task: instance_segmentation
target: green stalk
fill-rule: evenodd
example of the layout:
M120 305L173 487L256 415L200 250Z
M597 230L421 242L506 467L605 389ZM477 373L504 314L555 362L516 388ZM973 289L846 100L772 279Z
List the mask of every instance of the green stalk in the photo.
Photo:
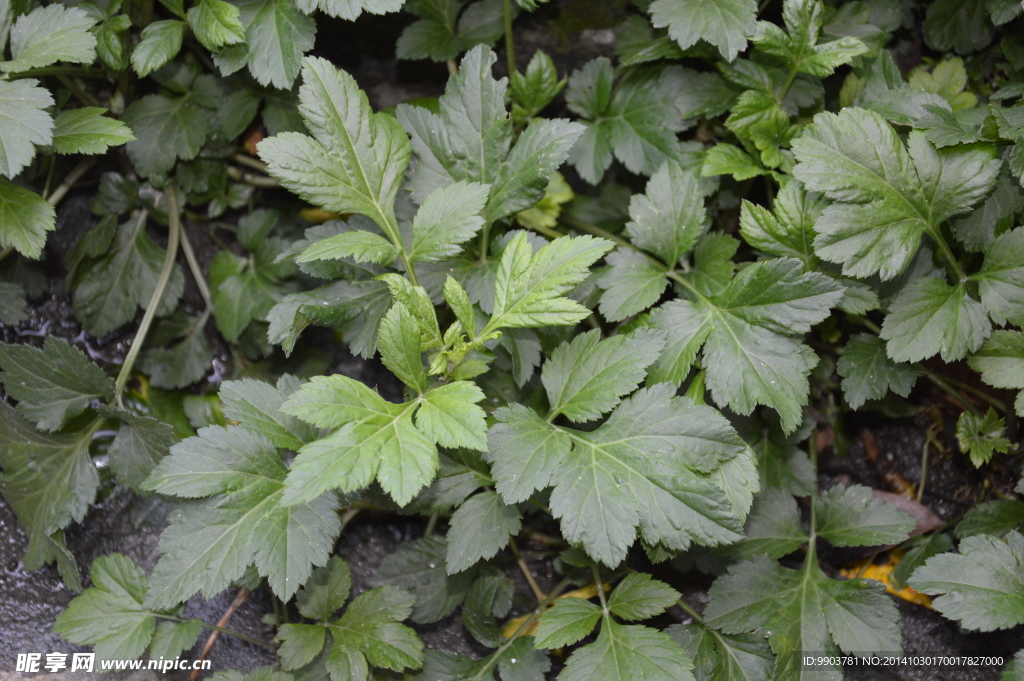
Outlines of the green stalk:
M207 308L207 312L212 311L214 306L212 299L212 295L205 276L204 276L186 232L183 228L180 232L181 247L194 280Z
M508 75L510 79L512 74L517 72L514 43L512 28L512 13L511 0L503 0L503 14L504 32Z
M610 612L604 594L603 585L603 581L601 578L599 569L596 564L592 564L591 567L595 585L599 599L600 604L606 618L610 618Z
M203 628L218 632L222 634L228 635L266 649L276 653L276 648L271 644L266 642L236 631L215 625L209 624L205 622L201 622ZM184 623L192 621L184 618L156 613L151 613L157 618L178 623Z
M123 406L122 393L130 377L133 367L142 347L172 273L177 254L181 229L179 205L173 184L168 182L166 190L169 220L169 234L166 255L159 277L131 346L117 377L115 385L115 399L118 406Z
M90 169L95 165L96 159L84 159L66 176L64 180L46 199L50 205L55 206L60 202L76 182Z

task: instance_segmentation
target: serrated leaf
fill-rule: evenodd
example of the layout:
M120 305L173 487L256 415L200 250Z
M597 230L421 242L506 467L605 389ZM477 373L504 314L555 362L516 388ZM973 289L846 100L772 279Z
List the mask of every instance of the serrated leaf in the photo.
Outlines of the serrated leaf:
M893 505L874 496L870 488L860 485L845 487L839 485L817 496L815 500L817 534L836 546L869 546L901 543L916 525L916 520Z
M889 124L880 115L863 109L845 108L838 114L820 113L792 145L798 161L792 172L809 189L823 193L834 203L824 209L814 228L820 233L814 242L817 256L843 265L843 274L863 277L876 273L883 279L891 279L903 271L916 253L923 233L941 239L937 231L942 220L966 211L989 193L997 177L1000 163L983 150L934 149L921 133L910 134L908 151Z
M491 187L475 183L457 182L430 192L413 218L411 246L409 250L409 261L414 262L440 262L460 253L462 249L462 244L472 238L485 223L481 215Z
M953 47L958 53L967 54L982 49L992 40L993 29L984 0L937 0L928 7L923 25L925 42L932 48L945 53Z
M677 93L698 86L699 76L696 72L674 66L628 72L613 89L615 73L608 59L600 58L590 62L570 76L566 97L569 108L584 119L587 130L574 147L570 160L584 179L592 184L597 184L616 157L633 173L651 175L667 161L683 162L684 158L676 134L688 126L676 104Z
M1018 228L1000 235L985 251L985 259L980 271L971 278L978 281L978 289L982 304L996 325L1004 325L1008 322L1015 325L1024 325L1024 229Z
M1012 627L1024 621L1024 537L1018 531L1010 531L1004 540L986 535L967 537L961 541L958 554L940 554L930 559L921 567L917 569L909 581L913 588L926 594L937 596L932 602L933 607L945 616L958 622L965 629L985 632Z
M302 615L310 619L326 621L338 610L342 607L348 598L351 587L351 577L349 564L336 555L331 557L326 565L315 570L309 581L296 595L296 605Z
M768 681L775 659L766 641L758 634L748 634L726 635L703 625L682 625L674 624L664 631L682 645L695 665L695 677L701 681Z
M724 143L720 143L709 149L705 156L701 174L706 177L720 175L730 175L738 182L762 175L769 174L769 170L765 168L750 155L735 145Z
M856 37L843 37L836 40L820 43L822 23L823 5L817 0L788 0L783 6L784 31L778 26L769 22L758 22L758 30L752 38L759 50L785 60L794 71L820 77L831 75L838 66L848 63L856 57L869 51L868 46Z
M90 333L98 337L106 334L134 318L137 308L148 304L158 279L166 253L151 240L146 231L146 215L144 211L117 228L116 236L109 252L84 272L75 289L73 303L76 316ZM171 278L157 309L157 315L167 315L176 307L184 288L184 278L179 266L175 265Z
M800 515L794 498L788 491L775 488L767 488L754 499L744 530L745 539L739 543L720 549L720 552L744 558L762 555L777 559L789 554L806 544L809 539L801 524Z
M786 569L767 557L757 557L732 566L726 574L716 580L710 591L711 601L705 610L705 624L728 634L739 634L763 627L777 659L773 678L799 678L802 662L798 653L811 650L834 656L842 652L900 651L901 633L896 623L900 614L879 583L862 579L842 581L831 580L823 574L813 558L808 557L801 571ZM837 681L843 677L838 667L821 666L815 669L824 678Z
M331 16L351 21L356 20L362 12L379 15L398 11L402 6L403 0L300 0L299 8L308 14L313 12L314 8L318 8Z
M52 139L53 121L45 109L54 105L53 97L33 79L0 82L0 109L5 113L0 119L0 174L7 178L14 178L35 156L35 145L47 145ZM35 207L31 211L31 218L24 220L31 227L14 230L8 226L13 223L4 218L0 233L2 246L17 245L19 251L37 258L42 248L41 242L19 235L20 231L27 231L31 234L41 231L35 226L42 222L41 208ZM30 192L1 181L4 214L18 206L32 203L24 195Z
M360 214L371 218L393 239L397 237L394 203L411 152L407 138L395 120L386 114L372 114L366 97L350 75L337 69L324 59L308 58L304 61L302 84L300 88L300 111L312 137L297 133L285 133L263 140L257 147L270 173L302 198L329 211Z
M982 374L982 379L991 386L998 388L1024 389L1024 332L997 330L974 355L968 358L968 362L971 367ZM1016 412L1024 416L1024 390L1017 399Z
M858 334L850 338L836 366L837 372L843 377L842 384L845 399L852 408L857 409L869 400L878 400L884 398L890 391L902 397L908 396L917 379L917 374L909 365L895 362L886 355L886 343L876 336L868 334Z
M508 649L499 659L498 663L499 675L503 681L544 681L552 665L549 655L543 650L536 650L532 641L527 637L521 637L514 641Z
M984 415L971 413L966 411L962 412L957 422L956 435L961 451L969 455L974 466L978 468L990 461L995 453L1006 453L1012 445L1011 441L1005 436L1006 430L1006 424L1004 419L998 416L993 408L989 407Z
M303 251L296 259L297 262L307 262L317 260L334 260L351 257L355 262L372 262L385 265L391 265L399 255L398 249L382 236L367 231L358 230L339 233L316 242Z
M182 503L161 537L159 547L163 555L154 570L146 602L149 607L172 607L201 590L210 598L240 577L252 563L280 598L290 598L311 574L313 566L325 564L340 527L334 495L326 495L307 503L286 507L281 504L286 470L274 446L262 436L235 426L202 428L198 435L176 444L143 484L143 488L174 496L201 500Z
M370 580L373 585L391 584L408 590L417 596L412 615L413 622L424 624L437 621L452 613L463 600L473 581L476 573L472 570L449 576L446 571L446 551L447 541L444 537L428 536L419 539L405 542L397 551L385 557L377 571Z
M23 288L17 284L5 282L0 282L0 323L11 326L16 325L28 318L26 294Z
M537 50L531 58L524 73L514 72L509 79L514 101L513 109L517 117L527 119L537 115L541 111L559 94L566 84L565 79L559 80L557 70L550 56L542 50Z
M123 410L105 409L105 415L116 415L122 422L113 441L108 450L110 465L121 484L137 491L141 489L141 483L145 480L155 467L168 453L175 440L173 427L150 416L139 415Z
M620 405L605 424L592 432L583 432L547 424L519 407L496 411L499 422L490 432L492 450L487 455L500 493L511 492L506 502L529 495L535 485L554 484L550 505L568 542L582 543L588 554L607 565L617 565L635 539L638 525L644 540L681 551L693 542L710 545L738 540L742 519L711 473L717 472L725 461L751 455L725 421L713 410L674 396L674 386L661 384L639 391Z
M486 433L486 417L484 411L477 404L485 399L483 391L470 381L457 381L452 383L438 386L423 395L422 402L416 416L416 425L425 435L445 447L462 447L482 451L487 450Z
M654 629L638 625L623 625L606 619L595 642L573 652L566 662L566 667L558 677L563 681L625 681L639 677L653 681L693 681L692 664L679 644L665 634Z
M135 139L129 128L123 123L117 120L103 115L107 110L97 107L85 107L61 112L54 120L52 144L55 152L61 154L101 154L106 152L109 147L120 145Z
M589 311L578 303L562 296L588 276L590 266L612 248L611 242L590 236L562 237L551 242L534 254L525 232L515 234L502 253L497 274L492 318L487 326L488 330L573 324L589 315Z
M517 535L521 527L521 514L515 506L506 505L496 492L482 492L465 501L452 516L448 536L446 565L449 575L464 571L483 559L489 559L508 544L509 537Z
M595 420L618 404L622 396L634 391L646 374L646 368L657 359L665 343L661 333L647 329L640 329L628 335L615 336L601 341L601 331L594 330L578 336L573 341L561 345L552 352L542 371L541 380L546 390L550 407L548 421L559 414L577 423Z
M677 602L680 597L679 592L659 580L652 579L650 575L643 573L633 573L625 577L616 587L608 599L607 605L612 614L627 621L640 621L659 615Z
M126 149L137 170L144 176L166 174L178 160L190 160L196 157L207 136L207 113L197 105L194 98L187 95L170 96L162 94L144 96L132 103L124 112L123 119L130 127L137 139L127 143Z
M691 250L706 227L707 217L697 177L675 162L668 162L658 169L651 177L643 194L634 195L630 201L629 208L630 221L625 229L633 245L656 255L665 263L674 266L684 254Z
M1020 531L1024 525L1024 502L1013 499L1000 499L979 504L967 512L957 525L955 532L958 539L976 535L992 535L998 537L1004 537L1012 530ZM950 548L948 540L945 551Z
M790 181L781 188L774 202L774 215L762 207L743 200L740 217L740 232L746 242L755 248L779 257L799 258L809 270L815 262L813 243L815 236L814 225L827 203L819 194L805 191L798 181Z
M237 381L226 381L221 384L219 395L225 417L238 422L250 430L263 435L277 447L296 450L316 438L316 430L304 422L281 411L286 395L279 389L257 380L245 378Z
M381 354L381 358L386 367L405 384L421 395L426 389L427 377L422 358L420 339L420 324L406 306L396 301L381 321L378 338L378 348Z
M48 66L58 61L73 63L90 63L95 59L96 38L90 30L96 21L80 8L53 4L19 16L10 31L10 48L12 60L0 63L0 70L10 73Z
M151 23L142 30L141 39L132 52L131 64L139 77L145 77L165 65L180 52L184 37L186 22L178 20L159 20Z
M194 644L200 630L199 621L195 620L179 623L161 622L158 629L158 617L166 613L156 612L142 605L148 584L145 572L125 556L117 553L99 557L93 562L90 575L93 586L72 601L64 612L60 613L54 626L55 631L70 642L82 645L91 645L95 653L101 660L120 659L132 660L140 657L152 643L154 656L159 647L173 656Z
M240 13L238 7L222 0L200 0L195 6L188 10L186 17L189 24L198 41L209 50L216 51L227 45L243 43L245 39L245 30L239 18Z
M685 50L702 39L716 46L726 61L732 61L747 45L747 35L752 34L755 24L757 5L753 0L717 0L713 3L700 0L655 0L649 8L655 28L668 27L669 35Z
M555 649L571 645L581 640L590 634L601 619L602 611L598 605L578 597L563 597L555 600L554 605L541 616L535 635L534 645L541 648Z
M992 332L992 325L981 304L969 295L963 282L954 287L937 277L922 277L904 289L892 304L882 326L880 337L887 341L887 355L897 362L914 362L938 354L947 362L961 359L978 349Z
M0 492L17 516L21 527L28 536L29 542L22 560L26 569L34 570L57 558L56 546L49 536L75 521L80 522L93 502L99 483L99 476L88 451L92 438L92 430L62 434L45 434L38 431L8 404L0 402L0 440L7 443L0 451Z
M8 395L18 401L17 410L41 429L48 432L59 430L71 418L83 412L94 398L110 399L113 395L114 383L98 365L94 364L77 348L58 338L47 337L42 350L28 345L8 345L0 343L0 379Z
M184 388L202 379L210 371L213 361L213 355L204 337L203 330L196 325L186 330L185 337L167 347L147 348L139 358L139 368L150 377L150 382L156 387L166 389L175 389ZM196 320L189 319L188 323L197 324Z
M643 253L622 248L610 254L605 261L610 267L596 282L604 290L599 305L600 313L609 321L618 322L644 311L660 299L669 282L664 268L655 263Z
M241 22L245 25L245 49L242 53L250 72L260 85L286 89L290 89L302 65L303 55L312 48L315 40L317 24L312 18L300 12L294 0L244 0L238 4ZM236 49L236 45L226 49Z

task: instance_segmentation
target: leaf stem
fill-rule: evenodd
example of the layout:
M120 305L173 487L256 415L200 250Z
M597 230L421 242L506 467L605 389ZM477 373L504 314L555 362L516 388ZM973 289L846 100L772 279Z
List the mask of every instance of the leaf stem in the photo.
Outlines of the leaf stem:
M276 652L276 648L272 644L233 630L201 621L202 627L217 632L231 636L238 639L264 648L272 652ZM190 622L191 620L179 617L157 613L152 614L159 619L180 623Z
M592 563L591 566L595 586L599 599L600 604L606 619L611 615L604 595L603 584L600 574L600 570L596 564Z
M952 270L957 280L957 284L968 282L968 277L953 253L945 239L937 228L931 228L926 231L932 239L938 246L943 258Z
M545 595L538 585L533 575L519 551L514 537L510 537L509 542L509 546L516 561L523 575L535 597L539 604L544 601Z
M927 377L930 381L948 395L967 411L973 414L980 414L979 410L972 404L961 396L944 378L926 368L919 363L912 365L922 374Z
M677 600L677 606L693 619L699 624L703 625L703 615L680 599Z
M168 203L169 233L165 259L157 282L131 346L117 377L115 385L115 399L118 406L122 406L122 392L128 381L135 362L140 352L173 271L179 245L179 239L181 230L180 213L176 192L172 182L168 182L165 189Z
M452 76L458 75L459 70L456 61L452 58L446 59L446 64L449 75Z
M265 163L246 154L236 153L231 156L231 160L240 165L246 166L250 168L258 171L264 174L269 174Z
M424 536L430 536L434 531L436 527L439 517L439 513L436 511L429 516L424 532Z
M622 246L637 250L630 242L623 238L593 224L582 220L571 215L564 214L559 217L560 221L571 227L608 240Z
M503 0L503 14L504 36L508 74L510 80L513 73L517 72L515 56L514 38L512 30L512 13L511 0Z
M213 310L212 294L209 288L206 278L203 273L197 259L185 229L180 229L180 245L189 266L190 271L203 299L208 311Z
M96 163L95 159L88 158L82 161L66 176L64 180L46 199L49 204L55 206L59 203L78 180Z

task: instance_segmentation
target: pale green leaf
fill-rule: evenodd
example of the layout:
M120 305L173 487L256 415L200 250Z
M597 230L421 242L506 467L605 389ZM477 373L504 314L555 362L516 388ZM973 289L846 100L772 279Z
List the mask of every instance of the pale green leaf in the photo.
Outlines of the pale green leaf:
M507 505L497 493L485 491L471 497L458 508L451 518L447 547L446 564L449 575L461 572L473 566L479 561L491 558L507 545L510 537L518 534L521 527L521 515L517 507Z
M59 61L90 64L96 57L96 38L90 30L96 22L81 8L65 6L61 4L53 4L33 10L18 17L10 31L10 48L12 60L0 63L0 70L10 73L48 66Z
M870 488L860 485L845 487L839 485L819 495L815 498L817 534L836 546L869 546L901 543L916 526L916 520L893 505L874 496Z
M558 598L552 607L545 612L540 619L535 636L535 646L542 648L559 648L574 644L591 633L601 619L602 609L595 604L577 597Z
M35 156L35 145L48 145L52 141L53 121L45 109L54 105L53 97L33 79L0 81L0 155L0 174L7 178L14 178ZM0 185L3 190L4 213L14 208L6 206L30 203L6 181ZM11 235L10 221L5 217L0 226L1 246L6 246L18 243ZM18 251L37 258L43 243L31 248L23 236ZM36 208L30 212L33 218L26 218L25 222L29 224L40 222L40 209ZM25 231L37 232L33 229Z
M951 288L941 277L923 277L904 289L892 304L879 336L887 342L888 357L899 362L914 362L938 354L947 362L961 359L978 349L992 332L992 326L981 304L969 295L963 283Z
M136 72L140 77L144 77L163 66L176 56L180 52L183 41L186 22L178 20L159 20L153 22L144 28L141 34L141 39L132 52L131 63Z
M655 0L649 8L655 28L668 27L669 34L684 50L694 45L701 38L716 46L726 61L732 61L746 46L748 37L754 30L757 6L753 0L717 0L710 2L703 0Z
M97 107L85 107L61 112L54 120L52 144L55 152L61 154L101 154L106 152L109 147L120 145L135 139L129 128L123 123L117 120L103 115L107 110Z
M917 379L917 374L909 365L895 362L886 355L886 343L876 336L869 334L857 334L849 339L836 366L837 372L843 377L842 384L844 396L848 404L855 409L860 408L866 401L883 399L890 391L902 397L908 396Z

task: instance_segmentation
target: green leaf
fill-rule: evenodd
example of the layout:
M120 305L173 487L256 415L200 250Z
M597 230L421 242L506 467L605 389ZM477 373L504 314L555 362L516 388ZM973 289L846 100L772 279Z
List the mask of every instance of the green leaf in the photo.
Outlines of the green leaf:
M620 404L605 424L588 433L548 424L520 407L498 409L494 414L499 422L490 431L491 450L487 454L500 494L510 493L505 502L527 497L538 485L554 484L550 505L568 542L581 544L591 556L609 566L619 564L634 541L638 525L645 540L681 551L694 542L710 546L737 540L747 505L737 510L726 495L724 488L740 497L753 492L733 486L736 481L718 474L733 461L749 461L750 452L717 411L674 396L674 385L661 384L639 391Z
M165 494L198 500L182 503L161 537L159 546L162 556L151 576L151 588L145 599L148 607L173 607L201 590L211 598L241 576L251 563L279 597L289 599L311 574L314 565L324 565L340 528L334 495L326 495L303 504L286 507L281 504L286 470L272 442L239 426L202 428L197 436L179 442L143 484L143 488Z
M661 333L647 329L640 329L631 334L615 336L601 341L601 331L594 330L578 336L569 343L562 344L552 352L542 371L541 380L546 390L550 407L548 421L561 414L577 423L595 420L615 407L623 396L635 390L646 374L646 368L657 359L665 343Z
M767 557L756 557L733 565L710 589L711 601L704 612L705 624L730 635L747 633L756 629L764 630L777 657L773 678L799 678L802 661L798 653L802 651L818 651L826 655L838 655L839 651L848 652L900 651L901 634L897 622L899 615L895 605L878 582L861 579L842 581L831 580L822 573L815 560L809 557L801 570L786 569ZM822 678L842 679L839 667L817 667Z
M277 388L260 381L246 378L236 381L226 381L221 384L219 395L224 416L267 438L277 447L296 450L316 438L316 430L301 420L280 411L286 397L295 388L287 375L279 380Z
M648 183L644 194L634 195L630 201L629 208L630 221L625 228L633 245L656 255L666 264L675 265L683 255L691 250L707 227L707 217L697 177L675 162L667 162L654 173Z
M298 669L312 660L325 645L325 633L330 634L330 650L325 664L333 681L368 678L369 666L382 667L396 671L419 667L423 662L423 646L413 630L398 623L408 617L412 607L413 597L409 593L391 586L370 589L354 598L340 618L315 624L286 624L280 628L282 665L285 669Z
M175 389L184 388L202 379L210 371L213 361L213 356L203 334L203 329L198 328L198 321L185 317L185 324L192 325L184 327L185 334L182 339L168 347L147 348L139 358L139 368L150 377L150 382L157 387L167 389Z
M19 16L10 31L10 48L12 60L0 63L0 70L10 73L48 66L58 61L89 64L95 59L96 38L90 30L96 22L82 9L74 7L69 8L59 4L53 4Z
M752 38L758 50L785 60L794 71L820 77L831 75L837 67L850 62L856 57L869 51L868 46L856 37L846 37L819 44L822 25L823 5L817 0L787 0L783 6L784 31L778 26L769 22L758 22L758 30Z
M871 546L901 543L916 525L916 520L890 503L874 497L871 489L861 485L854 485L849 487L837 486L817 496L815 500L817 534L836 546Z
M446 571L446 551L447 541L444 537L427 536L403 543L397 551L386 556L370 582L374 585L390 584L410 591L417 597L411 617L413 621L422 624L435 622L451 614L463 600L473 581L476 573L472 570L449 576Z
M15 249L24 256L37 259L41 256L46 240L46 233L55 229L56 213L54 207L37 194L0 178L0 247ZM0 145L3 134L0 130ZM0 83L1 89L4 83Z
M982 304L995 324L1004 325L1008 322L1015 325L1024 325L1024 229L1018 228L1000 235L985 251L985 259L982 268L971 278L979 282L978 288Z
M127 411L118 409L105 409L104 415L115 416L123 420L108 450L110 465L121 484L139 492L142 483L157 465L168 453L175 440L172 426L149 416L137 415Z
M326 621L343 606L349 595L351 587L351 578L349 564L336 555L331 557L326 565L316 569L308 582L296 595L296 603L300 612L304 617L315 620Z
M923 27L925 40L929 47L942 52L954 49L961 54L967 54L986 47L992 40L993 30L985 0L937 0L928 6Z
M1024 536L1012 530L1003 540L989 535L981 535L964 538L959 545L959 554L940 554L930 559L912 575L909 583L913 588L926 594L937 596L932 602L933 607L945 616L958 622L965 629L985 632L1013 627L1024 621Z
M715 630L699 624L685 625L674 624L664 631L682 645L694 663L696 679L710 679L714 681L764 681L769 678L775 660L766 641L758 634L725 635Z
M394 119L385 114L372 114L366 97L351 76L319 58L306 58L303 67L303 82L300 88L300 111L312 137L297 133L284 133L262 141L258 149L270 173L303 199L330 211L361 214L371 218L394 240L397 236L394 202L409 159L410 149L407 137Z
M598 605L576 597L563 597L555 600L554 605L541 616L537 629L534 643L535 647L552 649L565 647L580 641L591 633L601 619L602 611Z
M509 328L522 328L573 324L589 316L590 311L578 303L562 296L588 276L590 266L612 248L613 244L605 240L588 236L557 238L534 254L525 232L518 231L503 251L497 274L492 318L488 324L488 329Z
M526 637L521 637L514 641L508 649L499 659L498 664L499 674L503 681L544 681L551 667L551 659L545 650L536 650L532 641Z
M490 187L475 183L457 182L431 192L426 198L414 217L412 227L412 239L409 255L410 262L440 262L460 253L462 249L462 244L472 238L484 224L484 219L480 216L486 203Z
M7 178L15 178L35 157L35 145L49 145L52 139L53 121L45 110L55 104L52 96L33 79L11 81L0 81L0 108L4 113L0 120L0 174ZM12 210L11 204L25 204L29 202L20 194L28 191L16 192L13 185L4 182L0 185L3 189L4 213ZM34 240L29 241L22 237L19 251L36 258L43 247L41 242L36 246L29 246ZM0 245L6 246L18 243L12 235L8 219L3 219L1 234L4 238ZM40 222L40 209L36 208L31 212L35 220L26 220L29 224Z
M894 587L902 589L907 586L908 580L917 568L933 556L947 552L952 548L953 541L948 533L936 532L927 535L920 535L904 543L902 547L908 549L906 553L902 555L899 562L890 574L890 579Z
M216 51L227 45L243 43L245 39L245 30L239 18L240 14L238 7L222 0L200 0L197 4L186 13L187 20L195 36L203 46L212 51Z
M979 504L967 512L957 525L955 533L958 538L962 539L966 537L977 535L993 535L997 537L1004 537L1012 530L1020 531L1024 525L1024 502L1008 499L1003 499L986 502Z
M565 79L559 80L557 70L550 56L542 50L537 50L531 58L524 73L514 72L509 79L514 101L513 110L515 116L520 119L528 119L537 115L562 91L566 83Z
M422 358L420 339L420 324L406 306L396 301L382 320L379 331L378 346L382 360L386 367L404 383L419 394L426 392L427 377Z
M126 150L136 168L143 176L162 175L171 170L177 160L190 160L196 157L207 137L207 123L208 113L198 106L194 98L187 94L176 96L156 94L143 97L132 103L124 112L123 119L130 127L137 139L126 144Z
M838 374L843 377L842 384L845 399L852 408L859 409L866 401L883 399L890 391L902 397L908 396L917 379L917 375L913 368L905 364L895 362L886 355L886 343L876 336L869 334L858 334L850 338L836 366Z
M486 431L486 417L482 408L476 405L485 399L483 391L470 381L458 381L435 387L423 395L421 406L416 415L416 425L425 435L443 446L452 448L461 447L482 451L487 450Z
M604 289L599 306L601 314L609 321L618 322L644 311L659 300L669 282L664 268L655 263L646 255L636 251L621 249L610 254L606 260L609 267L597 281L598 286Z
M180 52L183 41L186 22L178 20L159 20L151 23L142 30L141 39L132 52L131 63L139 77L145 77L166 64Z
M22 560L26 570L34 570L57 558L56 545L49 537L74 521L81 522L93 501L99 484L99 477L88 450L94 433L90 430L62 434L45 434L38 431L8 404L0 402L0 440L7 443L0 451L0 492L18 517L19 523L30 539Z
M515 506L506 505L496 492L486 491L471 497L460 506L451 517L448 538L446 563L449 574L463 572L481 560L491 558L508 544L509 537L517 535L521 527L521 514Z
M201 629L199 620L178 623L160 622L162 630L157 628L158 617L165 613L153 611L142 604L149 584L145 572L125 556L117 553L99 557L93 562L90 575L93 586L72 601L64 612L60 613L54 626L56 632L72 643L93 646L93 650L101 660L122 659L132 660L140 657L152 643L154 656L158 646L164 647L173 657L194 644ZM169 646L177 647L177 652L170 652Z
M808 542L808 536L801 524L800 514L794 498L788 491L775 488L767 488L754 499L744 530L745 539L738 543L718 550L722 553L745 558L762 555L777 559L794 552Z
M653 681L693 681L692 663L678 644L666 634L650 628L638 625L623 625L606 619L595 642L573 652L566 662L566 667L558 677L563 681L625 681L639 677Z
M213 290L214 316L218 329L228 342L236 342L241 334L252 321L265 319L274 305L281 300L290 288L277 282L272 269L261 265L259 257L254 261L234 255L229 251L221 251L215 257L210 270L210 285Z
M982 379L990 385L997 388L1024 389L1024 332L997 330L978 352L967 359L971 367L982 374ZM1024 415L1024 398L1019 395L1016 408L1017 414Z
M828 276L806 272L797 259L781 258L753 263L735 276L721 292L693 303L679 299L665 304L652 314L652 325L671 340L651 373L653 380L669 380L678 383L685 379L698 349L704 344L703 361L708 386L716 403L730 408L741 414L749 414L758 403L771 406L781 414L785 431L791 432L798 426L809 389L807 377L816 360L809 348L790 338L791 334L805 332L828 315L830 307L842 297L842 287Z
M916 253L923 233L942 241L938 228L945 219L964 212L988 194L997 179L1000 163L984 150L964 149L935 150L920 132L909 136L909 151L889 124L878 114L863 109L845 108L838 114L820 113L792 145L798 162L792 172L809 189L823 193L835 203L825 208L814 227L819 232L814 249L822 259L843 264L843 274L861 277L877 273L883 279L891 279L903 271Z
M403 0L300 0L299 7L303 12L310 14L316 8L332 16L351 21L356 20L362 12L379 15L398 11L402 6Z
M963 282L952 288L940 277L922 277L903 290L892 304L882 326L880 337L887 341L887 355L897 362L913 362L939 354L947 362L958 360L977 350L992 332L992 326L981 304L969 295Z
M720 143L709 149L705 156L702 171L702 176L730 175L738 182L762 175L769 174L769 170L765 168L750 155L735 145L724 143Z
M616 54L621 66L631 66L666 59L681 59L684 53L673 40L663 31L654 32L647 18L631 14L622 25L616 44Z
M231 670L217 673L210 677L210 681L294 681L294 676L285 672L275 671L272 667L261 667L252 672L245 674L236 670Z
M612 614L627 621L640 621L659 615L677 602L680 597L679 592L659 580L652 579L650 575L642 573L633 573L625 577L616 587L609 598L607 604Z
M474 440L482 426L482 411L473 404L484 397L481 391L461 381L436 388L423 396L402 404L390 403L358 381L342 376L316 377L288 399L282 410L319 427L338 429L327 437L303 446L296 458L288 478L285 504L313 499L332 487L350 491L366 487L375 478L400 506L407 504L417 492L433 480L438 467L437 443L461 443ZM421 416L416 410L429 409Z
M569 108L583 119L587 129L574 148L570 159L583 179L593 184L597 184L616 157L633 173L648 175L653 173L667 161L684 162L684 157L676 134L689 125L682 117L676 102L677 94L704 85L696 72L675 66L637 70L627 73L613 89L615 73L608 59L600 58L590 62L570 76L566 97Z
M78 109L62 111L54 120L52 144L55 152L61 154L101 154L106 152L109 147L120 145L135 139L129 128L123 123L117 120L103 115L107 110L97 107L85 107Z
M28 345L8 345L0 343L0 379L8 395L18 401L17 410L44 431L51 432L61 429L67 421L87 409L94 398L110 399L114 393L114 383L99 366L93 363L77 348L58 338L47 337L42 350Z
M302 65L303 55L314 46L317 24L313 19L300 11L294 0L244 0L238 4L241 20L245 28L245 60L252 75L260 85L286 89L290 89Z
M113 71L119 72L127 68L129 61L124 45L121 41L121 34L131 26L131 19L123 13L109 18L93 30L97 41L96 50L100 61Z
M313 243L296 258L296 262L307 262L317 260L333 260L351 257L355 262L372 262L384 265L391 265L399 255L398 249L382 236L361 230L340 233Z
M745 49L748 35L754 32L757 4L751 0L717 0L711 3L700 0L655 0L649 8L655 28L668 27L669 34L684 50L692 46L701 38L716 46L726 61L733 61L739 52Z
M119 226L109 252L84 272L74 292L74 311L86 330L99 338L134 318L138 307L148 304L157 282L166 253L151 240L146 231L146 212L142 213ZM157 309L157 315L167 315L176 307L184 286L184 277L179 267L175 265L170 281Z
M464 329L468 329L471 334L476 328L476 313L468 294L459 282L450 276L447 276L444 285L443 292L445 300Z
M999 417L993 408L990 407L984 415L976 414L966 411L962 412L957 422L956 435L961 451L969 455L973 464L978 468L991 461L992 457L995 453L1006 453L1012 446L1011 441L1005 436L1006 430L1005 418Z

